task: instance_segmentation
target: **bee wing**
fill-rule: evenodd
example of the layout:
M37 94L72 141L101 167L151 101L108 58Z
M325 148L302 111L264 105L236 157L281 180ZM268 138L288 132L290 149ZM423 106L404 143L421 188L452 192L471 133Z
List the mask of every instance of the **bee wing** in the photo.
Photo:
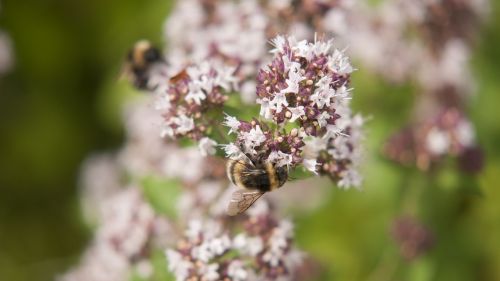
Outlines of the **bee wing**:
M231 199L227 207L226 213L230 216L234 216L240 214L244 212L258 199L265 193L258 190L238 189L232 193Z

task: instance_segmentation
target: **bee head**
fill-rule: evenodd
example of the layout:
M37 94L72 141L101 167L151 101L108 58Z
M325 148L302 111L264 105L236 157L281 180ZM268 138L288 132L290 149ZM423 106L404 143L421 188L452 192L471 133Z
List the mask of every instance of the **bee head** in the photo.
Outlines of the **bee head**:
M287 181L288 177L288 171L286 166L282 166L284 167L280 167L276 168L276 172L278 179L279 183L279 187L281 187Z

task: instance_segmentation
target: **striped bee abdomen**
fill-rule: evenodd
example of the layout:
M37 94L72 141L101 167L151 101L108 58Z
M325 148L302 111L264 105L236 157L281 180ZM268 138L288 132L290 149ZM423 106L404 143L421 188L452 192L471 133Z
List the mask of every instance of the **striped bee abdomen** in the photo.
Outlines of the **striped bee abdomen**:
M245 161L229 160L227 164L227 173L228 177L236 186L247 189L265 192L271 191L282 186L286 182L287 174L286 168L281 167L276 169L272 163L265 163L264 165L254 166L251 162Z
M244 187L248 189L256 189L261 191L266 192L271 190L271 185L270 178L268 172L262 169L252 169L254 170L249 170L247 174L242 177L242 182Z
M238 162L239 161L232 160L228 160L227 164L226 165L226 172L228 177L233 184L237 185L234 173L235 167Z

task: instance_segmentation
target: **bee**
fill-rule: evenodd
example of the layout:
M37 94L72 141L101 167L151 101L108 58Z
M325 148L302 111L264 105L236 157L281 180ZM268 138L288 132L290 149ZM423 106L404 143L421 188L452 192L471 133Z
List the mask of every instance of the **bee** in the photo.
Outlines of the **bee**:
M144 90L148 89L148 83L150 74L152 67L159 64L164 63L161 52L156 48L147 40L138 41L128 53L127 57L126 72L134 86L139 89Z
M280 188L288 180L288 171L286 167L276 167L270 162L255 164L248 159L243 160L230 160L227 162L226 169L227 175L231 182L240 188L233 192L229 203L226 210L228 215L233 216L244 212L257 200L265 193Z

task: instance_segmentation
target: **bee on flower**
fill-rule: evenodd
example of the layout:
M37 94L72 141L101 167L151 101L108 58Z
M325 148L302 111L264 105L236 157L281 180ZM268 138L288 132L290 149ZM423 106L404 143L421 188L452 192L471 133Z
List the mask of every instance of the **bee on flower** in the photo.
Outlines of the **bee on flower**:
M277 36L272 42L275 48L271 51L274 55L273 60L258 72L256 89L260 108L260 118L249 121L240 120L227 114L223 124L229 127L229 134L236 133L236 140L224 146L225 151L228 158L227 173L232 182L241 189L235 192L228 208L228 213L233 215L243 212L265 193L280 187L287 181L289 172L299 165L316 174L328 175L342 186L360 186L361 178L354 168L354 159L358 155L357 143L360 138L359 130L364 120L360 117L353 117L348 104L352 94L349 85L350 75L353 70L348 58L343 52L333 48L333 41L315 40L314 42L298 41L293 37ZM317 143L314 148L305 153L306 143Z

